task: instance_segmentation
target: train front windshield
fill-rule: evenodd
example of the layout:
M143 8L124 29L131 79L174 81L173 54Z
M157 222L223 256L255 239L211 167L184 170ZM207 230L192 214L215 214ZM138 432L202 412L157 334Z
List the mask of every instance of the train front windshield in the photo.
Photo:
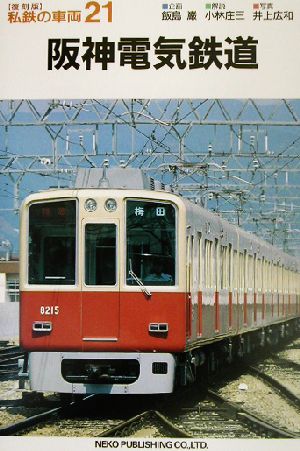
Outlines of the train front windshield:
M76 226L76 201L71 200L69 201L62 201L32 204L29 209L29 284L64 284L68 285L75 284Z
M127 236L127 285L136 285L139 281L146 285L175 285L176 281L176 213L175 208L172 204L159 202L132 200L127 200L126 224Z

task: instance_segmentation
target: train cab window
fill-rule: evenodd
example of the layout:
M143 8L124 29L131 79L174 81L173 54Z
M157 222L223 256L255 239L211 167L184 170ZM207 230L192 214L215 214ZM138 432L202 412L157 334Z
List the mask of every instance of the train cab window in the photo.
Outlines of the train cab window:
M85 281L86 285L116 285L116 224L102 224L87 224L85 230Z
M28 267L29 275L28 279L30 284L49 284L70 285L75 284L75 267L76 245L76 200L64 201L48 202L32 204L29 209L29 252Z
M176 265L176 211L174 206L169 203L156 202L139 200L128 200L126 214L127 246L127 285L133 285L142 284L151 286L164 285L175 285L176 279L175 269Z

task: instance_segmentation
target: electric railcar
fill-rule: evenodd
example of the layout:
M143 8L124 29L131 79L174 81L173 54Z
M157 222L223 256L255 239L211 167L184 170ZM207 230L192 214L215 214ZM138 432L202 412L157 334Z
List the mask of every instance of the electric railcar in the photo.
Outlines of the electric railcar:
M21 281L20 332L21 346L28 351L29 358L24 361L20 376L28 375L31 390L78 394L128 394L171 393L177 385L191 382L209 355L206 350L219 344L226 359L230 360L234 352L241 354L283 333L288 325L299 326L300 304L299 300L300 266L299 261L215 215L154 183L137 170L110 169L105 172L86 170L82 177L80 188L51 190L31 195L23 203L21 214Z

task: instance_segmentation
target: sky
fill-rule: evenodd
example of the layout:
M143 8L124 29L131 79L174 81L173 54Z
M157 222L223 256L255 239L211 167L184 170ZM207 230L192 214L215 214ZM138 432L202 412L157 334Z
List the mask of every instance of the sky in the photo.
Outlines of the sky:
M261 155L260 164L265 164L263 158L266 153L265 135L268 135L267 155L282 155L278 162L278 168L283 168L289 160L282 158L288 154L294 158L296 167L300 138L299 127L292 126L282 127L257 127L251 124L243 126L242 151L245 156L237 161L231 158L230 151L237 152L239 128L222 125L192 125L197 119L217 121L230 117L249 121L258 121L262 117L274 121L292 121L300 116L300 100L289 101L289 109L283 100L256 100L254 105L251 101L237 100L223 100L221 104L211 99L195 99L191 102L164 101L150 102L146 108L142 108L142 102L120 101L115 106L112 113L110 109L114 101L87 101L81 109L79 100L56 100L58 101L43 100L27 102L19 102L0 101L0 242L10 240L14 253L18 253L19 218L17 211L13 211L15 194L13 179L17 181L18 173L6 173L7 165L12 169L18 169L22 163L28 168L33 156L39 157L31 168L34 172L26 171L20 182L20 203L24 197L33 192L57 186L69 186L72 179L70 174L71 164L73 168L90 166L89 159L82 159L81 154L93 154L93 136L97 134L98 156L93 156L93 163L101 166L105 158L109 159L111 165L120 165L122 158L131 166L152 165L181 161L178 156L178 136L182 136L184 149L189 155L183 161L199 161L199 153L205 154L210 145L215 153L225 152L223 156L210 158L209 163L221 165L224 161L229 169L235 169L239 163L243 168L249 167L249 173L244 177L248 181L252 170L250 154L257 151ZM107 156L113 145L112 126L108 124L97 127L93 124L82 125L78 123L103 120L110 110L110 120L117 122L116 157ZM132 128L128 124L131 106L135 113L141 112L139 119L158 119L157 124L138 126L132 134ZM53 164L54 136L56 136L56 152L60 159L60 173L54 176L45 174L45 170ZM64 121L75 117L74 122L62 128L58 126L44 127L44 123ZM297 184L298 172L289 172L287 181L291 186ZM285 172L279 172L277 181L282 184L287 183ZM175 129L167 125L167 119L174 121L178 116L178 124ZM15 156L29 156L18 163L13 160ZM132 144L136 147L136 156L130 156ZM215 207L213 201L208 203L208 207ZM266 208L273 208L270 201ZM207 157L201 161L208 162Z

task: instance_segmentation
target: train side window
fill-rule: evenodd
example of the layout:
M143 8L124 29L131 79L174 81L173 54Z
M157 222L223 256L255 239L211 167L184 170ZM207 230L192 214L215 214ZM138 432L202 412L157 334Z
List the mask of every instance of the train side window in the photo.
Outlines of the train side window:
M265 259L266 258L262 257L261 266L262 279L261 282L261 289L264 291L266 287L266 270Z
M287 270L288 282L288 293L291 294L292 292L292 273L290 269Z
M257 264L256 266L257 270L256 279L256 286L257 290L261 291L262 287L262 260L258 258L257 260Z
M274 291L274 286L273 284L274 280L274 275L273 277L274 270L273 263L271 260L269 263L269 289L270 291Z
M250 289L254 289L254 260L252 255L248 255L248 286Z
M207 288L211 288L213 287L214 275L214 267L213 250L213 242L209 241L210 240L205 240L205 258L204 277L205 287Z
M255 293L257 290L257 255L255 252L253 259L254 259L253 274L253 287Z
M285 275L284 279L285 283L285 292L288 293L289 293L289 270L287 269L285 269Z
M217 239L215 239L214 254L214 273L213 286L215 287L216 291L219 291L220 289L220 279L221 281L220 273L221 269L220 258L220 249L219 240Z
M237 250L234 250L233 253L233 288L237 289L238 288L239 268L238 258L238 254Z
M296 271L293 271L293 294L297 294L298 293L297 290L297 279L298 273L297 275Z
M286 269L287 268L283 267L283 293L286 293L287 282L286 273Z
M280 264L278 269L279 273L279 292L282 293L283 291L283 266L280 266Z
M203 272L202 268L203 264L202 259L203 259L202 246L202 235L199 231L198 234L198 286L201 291L203 287Z
M244 258L243 262L244 266L244 278L243 282L244 286L244 291L246 292L249 285L248 284L248 254L246 250L244 250Z
M294 271L291 271L291 293L294 294L295 294L296 290L295 283L295 277L296 275Z
M85 230L85 281L86 285L116 285L116 224L87 224Z
M241 252L239 254L239 272L240 270L239 277L239 288L242 290L244 290L245 286L244 281L245 283L245 254Z
M278 262L277 270L277 274L278 274L277 278L278 292L281 293L282 293L282 265L281 267L279 263Z
M228 281L229 285L228 287L231 292L233 288L233 253L232 244L229 244L228 253Z
M278 293L279 291L279 268L278 263L273 263L273 267L274 281L274 291Z
M191 292L194 285L193 276L194 278L194 238L191 234L187 237L186 260L186 266L187 264L186 270L187 284L187 288L188 292Z
M273 262L271 261L269 261L269 290L272 291L274 290L273 283Z
M220 271L221 279L220 283L220 287L221 289L225 289L229 288L229 248L226 246L221 246L220 267L221 265Z
M271 289L270 284L271 279L271 275L270 270L271 272L271 266L270 261L266 260L266 282L265 287L268 292Z
M297 289L296 291L297 276L296 272L293 270L291 270L291 293L294 294L296 294Z

